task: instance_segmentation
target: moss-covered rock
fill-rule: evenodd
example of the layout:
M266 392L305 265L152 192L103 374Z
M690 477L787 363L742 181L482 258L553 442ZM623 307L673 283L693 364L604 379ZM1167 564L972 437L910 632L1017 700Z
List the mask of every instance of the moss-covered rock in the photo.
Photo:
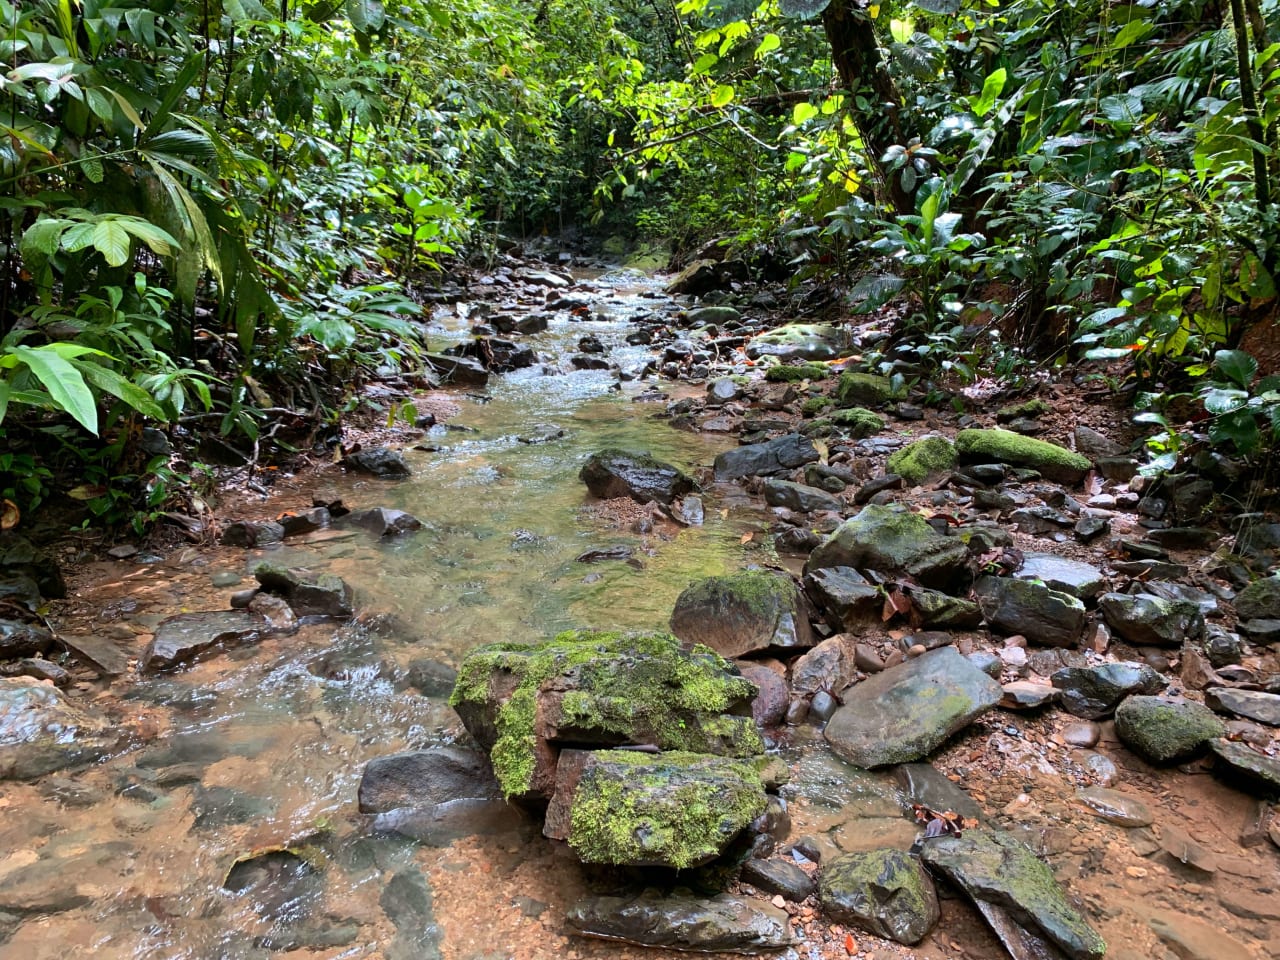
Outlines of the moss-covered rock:
M825 914L838 922L855 925L876 935L905 944L915 944L924 938L940 917L939 903L933 883L920 863L907 853L894 849L879 849L842 856L824 865L819 886L820 903Z
M1050 412L1050 406L1043 400L1039 398L1034 398L1023 402L1002 407L997 411L996 416L998 422L1004 423L1020 419L1031 419Z
M944 589L958 584L966 575L967 548L959 540L938 534L924 518L899 507L870 504L844 523L812 553L806 565L806 572L836 566L875 570L890 576L909 576L926 586Z
M641 893L624 896L590 896L576 903L569 909L566 920L570 932L587 937L697 953L773 954L796 944L787 914L779 909L756 900L745 900L722 893L710 898L683 891L666 894L651 888Z
M719 855L730 842L766 809L767 796L754 763L674 750L657 755L622 751L565 751L561 759L555 794L548 811L544 834L566 840L581 860L588 863L685 868L700 865Z
M268 562L261 562L254 567L253 572L263 590L284 597L295 614L305 616L349 617L353 612L353 595L351 587L340 577L330 574L318 574L302 568L288 568Z
M1079 483L1091 467L1091 462L1086 458L1055 444L1000 429L968 429L960 432L955 439L956 450L961 458L970 462L998 462L1034 469L1047 478L1062 483Z
M826 378L830 371L826 365L819 363L805 363L797 365L785 364L778 364L768 368L765 375L766 380L773 382L798 382L806 380L814 380Z
M833 412L829 418L830 422L844 433L855 439L859 439L871 436L883 430L886 425L885 420L872 411L862 407L853 407Z
M1240 621L1259 619L1280 619L1280 576L1273 575L1258 580L1250 584L1238 593L1234 601L1235 610Z
M837 385L836 398L841 406L882 406L896 400L905 399L906 394L905 385L896 385L890 378L872 374L851 371L842 374Z
M746 347L747 356L753 360L765 356L773 356L784 362L830 360L839 356L846 338L843 330L827 324L791 323L751 338Z
M1116 731L1121 741L1149 762L1160 765L1182 762L1206 751L1211 740L1225 735L1225 724L1208 708L1195 702L1170 700L1149 696L1130 696L1116 710L1115 721Z
M762 752L763 745L749 712L756 689L731 665L707 647L684 648L678 639L665 633L627 634L574 630L537 644L499 643L478 647L463 661L450 702L473 737L488 751L500 784L508 797L550 798L561 744L609 747L630 744L652 744L664 750L682 750L745 758Z
M812 646L814 641L809 622L808 607L802 592L789 575L767 571L748 571L727 576L705 578L689 585L678 597L670 621L672 632L685 642L705 645L725 657L737 657L770 649L781 651Z
M806 417L812 417L816 416L824 410L832 406L833 401L829 397L823 396L815 396L805 400L801 407L802 415Z
M897 474L912 484L919 484L928 478L945 472L955 466L957 459L956 446L947 438L939 436L929 436L914 442L891 454L886 463L886 472Z

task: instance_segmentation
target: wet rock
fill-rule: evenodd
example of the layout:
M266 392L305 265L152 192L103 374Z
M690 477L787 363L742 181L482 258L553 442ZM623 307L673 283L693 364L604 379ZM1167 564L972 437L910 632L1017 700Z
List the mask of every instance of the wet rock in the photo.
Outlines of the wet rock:
M704 644L724 657L738 657L750 653L811 647L815 641L809 623L808 605L802 592L789 575L764 571L751 571L722 577L711 577L692 583L678 597L670 621L671 631L684 642Z
M1262 619L1280 619L1280 576L1273 575L1254 581L1238 593L1233 603L1239 620Z
M642 504L654 501L669 505L677 498L695 492L696 484L690 477L673 465L656 459L647 453L633 453L609 447L594 454L587 461L579 475L592 495L604 499L628 497Z
M1113 761L1104 755L1096 752L1085 752L1081 758L1082 766L1099 785L1108 787L1116 783L1120 777L1119 770Z
M1280 793L1280 760L1259 753L1246 744L1225 739L1211 740L1209 746L1216 758L1219 769L1231 779L1245 785L1262 796L1274 796Z
M832 629L839 631L854 631L862 626L879 620L883 604L883 596L878 587L874 586L853 567L834 566L813 570L805 574L804 583L806 592Z
M1170 527L1153 529L1147 531L1147 539L1166 549L1178 551L1187 550L1201 550L1208 547L1221 537L1221 534L1213 530L1197 527Z
M717 483L749 476L768 476L783 473L820 459L820 455L810 439L799 434L788 434L769 441L742 446L719 454L714 460L714 477Z
M738 399L742 394L742 387L732 378L724 377L712 381L707 388L707 404L712 405L722 405Z
M382 478L403 478L411 476L411 470L402 453L384 446L377 446L357 451L347 456L342 463L350 469Z
M282 542L285 535L284 526L274 521L236 521L226 527L220 539L222 545L246 548L251 548L266 544Z
M73 678L69 672L54 662L41 658L22 658L17 661L14 675L30 677L52 683L56 686L64 687L70 684Z
M1046 553L1026 553L1021 567L1011 575L1016 579L1041 581L1049 588L1087 602L1099 595L1105 589L1105 580L1102 572L1092 565Z
M741 315L739 311L731 306L715 305L694 309L687 312L686 320L689 326L694 327L709 325L722 325L734 323L741 320Z
M1148 696L1130 696L1119 705L1115 714L1116 732L1122 742L1152 764L1165 765L1181 762L1204 752L1210 740L1225 735L1225 726L1208 708L1194 702L1169 700Z
M332 518L326 507L316 506L297 514L287 513L281 516L278 521L282 528L285 538L314 532L329 526ZM226 586L232 584L218 584L214 585Z
M763 490L765 501L768 505L782 507L802 513L820 512L824 511L839 512L843 505L841 500L820 489L771 477L765 480Z
M864 505L883 492L891 490L898 490L904 488L904 479L896 474L887 474L869 481L858 489L854 496L854 502L859 505Z
M546 443L565 438L568 434L565 429L555 424L544 424L536 424L526 433L517 436L517 441L522 444L529 445L536 445Z
M1256 960L1255 953L1218 926L1177 912L1159 910L1147 912L1147 924L1160 940L1178 960Z
M1208 707L1222 713L1231 713L1272 726L1280 726L1280 695L1251 690L1217 687L1206 691L1205 702Z
M312 862L289 850L273 850L236 861L223 882L223 888L234 894L247 897L255 912L265 918L273 920L296 920L304 916L318 904L323 894L323 878Z
M883 849L840 856L824 866L819 886L819 899L824 913L838 922L854 925L875 935L906 944L915 944L924 938L940 917L940 912L936 892L929 876L915 858L899 850Z
M1072 517L1050 506L1039 506L1014 510L1009 519L1016 524L1020 532L1036 536L1052 536L1073 527L1075 522Z
M1052 956L1054 947L1073 960L1102 960L1107 946L1085 919L1069 904L1050 870L1028 847L1005 833L990 830L966 831L962 836L946 836L926 841L920 854L925 863L961 888L972 899L1014 957Z
M905 399L906 393L905 386L895 384L889 377L857 372L844 372L839 379L835 395L840 405L845 407L858 405L870 407L883 406L896 400Z
M404 753L377 758L368 762L364 769L358 791L359 810L363 813L378 813L401 808L428 808L462 799L473 800L499 800L502 795L487 758L481 753L456 747L438 746L430 750Z
M1061 692L1050 685L1028 681L1015 681L1002 685L1003 694L1000 703L1001 708L1022 711L1039 709L1056 701Z
M584 552L575 557L575 563L591 564L610 561L623 561L628 560L634 556L635 550L632 546L620 544L607 547L590 550Z
M1149 826L1155 819L1149 806L1138 798L1102 787L1090 787L1079 790L1076 795L1076 799L1097 817L1119 826L1131 828Z
M747 356L754 361L766 356L777 358L782 363L793 363L805 361L822 361L834 359L841 355L845 338L841 330L833 326L825 324L793 323L781 326L753 337L746 346Z
M1051 683L1063 691L1062 706L1068 713L1086 720L1100 719L1110 716L1121 701L1130 694L1152 694L1162 689L1167 684L1162 676L1147 665L1130 662L1117 662L1082 668L1072 667L1057 671L1051 676Z
M838 694L852 682L857 672L850 647L841 636L834 636L822 642L795 661L791 668L791 689L794 694L811 697L821 691Z
M285 599L269 594L258 592L250 601L247 608L249 612L262 618L268 632L279 635L291 635L298 630L298 619Z
M490 373L479 360L465 356L453 356L435 353L423 354L423 359L439 377L442 383L469 386L486 386Z
M1099 599L1099 608L1108 625L1119 637L1136 646L1181 647L1185 642L1199 638L1204 633L1204 617L1197 604L1187 601L1173 601L1147 594L1132 595L1108 592Z
M189 661L217 646L232 646L256 641L270 629L264 619L247 611L234 610L182 614L168 618L158 625L151 641L142 654L140 665L143 670L161 670Z
M1042 583L1001 577L983 576L974 584L974 592L985 616L992 627L1005 633L1025 636L1030 642L1053 647L1075 647L1083 632L1086 616L1083 603L1071 595L1051 589Z
M983 618L981 609L978 604L964 598L954 597L940 591L923 588L912 588L909 593L913 615L918 618L921 627L948 630L962 630L973 629L979 626Z
M397 871L383 889L379 899L380 907L396 929L395 936L386 948L387 960L439 960L442 934L434 915L432 890L426 878L417 867L411 865Z
M340 577L330 574L317 574L303 568L287 568L266 562L255 565L253 573L263 589L284 597L299 617L313 616L345 618L353 614L353 600L351 587Z
M1174 859L1203 873L1211 874L1218 870L1217 857L1203 845L1179 828L1165 824L1160 827L1159 843L1162 850Z
M667 283L666 292L670 294L682 294L697 296L721 288L719 262L711 259L699 259L692 262Z
M421 695L429 697L448 697L456 684L457 672L447 664L432 659L421 659L410 662L406 682Z
M955 466L957 456L954 445L949 439L938 435L920 439L891 454L886 461L885 472L901 476L906 483L919 485L929 478L941 475Z
M1075 484L1080 482L1091 467L1091 463L1088 459L1055 444L999 429L970 429L960 431L955 438L956 449L962 461L987 463L996 462L1034 469L1048 479L1060 483Z
M962 657L952 646L930 651L851 687L823 734L836 753L856 766L870 768L908 762L925 757L959 730L996 705L1001 698L1001 686Z
M353 526L366 530L379 537L395 536L419 530L423 525L416 517L402 510L381 507L351 513L346 521Z
M740 877L743 882L748 883L766 893L781 895L787 900L798 903L803 901L815 891L815 880L792 860L774 859L750 859L743 865Z
M700 952L729 952L750 955L772 953L785 949L794 943L787 914L781 910L764 904L741 901L722 893L709 898L678 892L665 896L654 889L640 894L619 897L599 896L586 898L572 905L565 919L571 932L578 935L653 947Z
M744 678L756 686L758 692L752 703L752 714L758 726L764 729L776 727L781 723L785 715L789 700L789 694L785 680L773 670L766 666L744 662L739 665L740 672Z
M1110 521L1104 518L1095 516L1082 517L1073 527L1073 533L1078 541L1085 544L1090 543L1110 530Z
M10 619L0 619L0 660L6 660L46 653L54 646L54 637L51 631L36 623Z
M195 817L194 827L199 829L225 827L230 825L261 821L273 815L275 811L275 804L267 798L258 797L236 788L221 786L207 787L196 783L194 789L191 810Z
M1280 642L1280 620L1262 619L1256 619L1240 622L1237 627L1243 635L1249 638L1251 642L1261 645L1269 645Z
M929 763L912 763L896 766L894 773L899 786L908 801L925 806L934 811L952 811L966 819L985 820L985 812L968 794Z
M938 534L923 517L897 507L869 504L851 519L847 520L810 556L805 568L806 574L829 567L850 567L873 570L891 577L910 576L924 586L945 590L964 579L968 551L962 541Z
M54 771L92 762L103 756L115 744L108 724L102 719L75 704L56 688L30 677L0 678L0 780L32 780Z
M66 597L66 586L58 564L51 553L44 549L34 546L29 540L13 531L0 531L0 581L23 578L28 579L35 584L38 595L45 598L60 599Z
M506 642L475 648L464 661L451 702L469 732L489 754L506 795L549 798L555 783L555 769L560 745L587 746L654 745L662 749L745 757L761 753L764 747L749 712L756 689L719 656L705 647L683 648L678 638L659 633L633 635L587 631L568 631L541 643Z
M1205 654L1211 665L1217 669L1239 664L1244 655L1244 649L1239 635L1230 632L1215 624L1206 624Z
M543 835L565 841L584 863L687 868L713 860L766 809L767 801L762 782L753 764L722 757L678 751L655 754L614 750L564 750L560 756L553 795L547 811Z

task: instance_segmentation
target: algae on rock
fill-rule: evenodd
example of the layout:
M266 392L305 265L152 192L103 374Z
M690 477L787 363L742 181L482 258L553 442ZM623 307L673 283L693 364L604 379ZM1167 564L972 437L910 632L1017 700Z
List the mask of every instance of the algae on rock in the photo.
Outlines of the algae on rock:
M822 363L803 363L801 364L777 364L768 368L765 374L766 380L772 382L798 382L806 380L822 379L828 376L831 369Z
M880 406L906 397L905 385L894 382L891 378L868 373L854 372L845 372L840 377L836 391L836 398L841 405L846 407L859 405Z
M955 466L957 458L956 446L944 436L929 436L913 442L890 455L886 463L886 473L897 474L910 484L919 484L931 476L945 472Z
M1001 429L967 429L959 432L955 439L955 447L961 458L971 462L997 462L1034 469L1050 480L1065 483L1076 483L1082 480L1092 465L1089 459L1058 445Z

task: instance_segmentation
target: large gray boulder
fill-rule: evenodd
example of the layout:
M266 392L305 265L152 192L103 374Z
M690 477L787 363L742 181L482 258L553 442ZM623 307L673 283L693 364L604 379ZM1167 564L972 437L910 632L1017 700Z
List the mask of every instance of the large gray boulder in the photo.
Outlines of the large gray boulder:
M778 652L810 647L816 642L810 626L808 605L802 592L789 575L765 571L750 571L722 577L711 577L692 583L678 597L670 621L671 631L684 642L704 644L728 659L772 649Z
M825 491L814 487L769 477L764 483L763 492L766 503L770 506L784 507L797 512L806 513L827 511L839 512L843 505L842 501Z
M1122 639L1136 646L1178 647L1203 635L1205 627L1205 618L1198 604L1185 600L1170 600L1148 594L1107 593L1099 599L1099 608L1107 624Z
M570 931L576 935L644 946L702 953L774 954L795 944L786 912L767 904L742 901L722 893L709 898L680 892L664 895L654 889L630 896L592 896L578 902L569 909L566 919Z
M924 518L899 507L872 504L865 507L854 517L846 521L810 555L805 567L806 573L829 567L848 567L875 571L890 577L910 577L922 585L945 590L964 580L966 573L967 549L963 542L937 533Z
M844 348L846 338L839 328L826 324L790 323L753 337L747 345L746 350L748 357L753 360L766 356L773 357L783 363L831 360L837 358Z
M997 630L1007 634L1021 634L1033 643L1053 647L1076 647L1084 630L1086 613L1083 603L1073 596L1053 589L1039 582L1001 577L983 576L974 584L974 593L988 622Z
M1238 619L1242 621L1256 619L1280 619L1280 576L1273 575L1255 581L1240 591L1235 598L1234 604Z
M988 829L967 831L961 836L947 836L926 840L921 855L924 862L959 887L970 897L1014 957L1055 957L1059 951L1072 960L1102 960L1107 944L1067 900L1050 869L1029 848L1008 834Z
M1000 685L949 646L933 650L873 676L849 689L842 705L828 722L823 734L836 753L858 767L871 768L913 761L927 756L951 736L997 704L1003 695Z
M604 499L628 497L640 503L655 501L668 505L678 498L695 491L697 486L694 480L674 465L656 459L646 452L636 453L608 447L592 455L580 471L580 478L587 486L592 495Z
M714 478L717 483L750 476L768 476L780 474L820 459L820 454L810 439L799 434L787 434L765 442L740 446L719 454L714 460Z
M907 853L894 849L879 849L842 856L824 865L819 883L819 898L824 914L839 922L854 925L875 935L908 945L917 943L927 935L939 918L940 910L934 885L919 861Z

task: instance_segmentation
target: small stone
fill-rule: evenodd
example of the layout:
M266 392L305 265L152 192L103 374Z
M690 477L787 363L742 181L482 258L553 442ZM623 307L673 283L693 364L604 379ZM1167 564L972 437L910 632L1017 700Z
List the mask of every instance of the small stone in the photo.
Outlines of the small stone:
M1092 722L1074 722L1068 724L1063 728L1062 735L1063 741L1070 746L1086 748L1092 748L1098 743L1101 733L1099 724Z
M1108 822L1125 827L1140 827L1150 825L1154 819L1151 809L1142 801L1137 798L1102 787L1088 787L1077 792L1076 799L1086 807L1095 815Z

